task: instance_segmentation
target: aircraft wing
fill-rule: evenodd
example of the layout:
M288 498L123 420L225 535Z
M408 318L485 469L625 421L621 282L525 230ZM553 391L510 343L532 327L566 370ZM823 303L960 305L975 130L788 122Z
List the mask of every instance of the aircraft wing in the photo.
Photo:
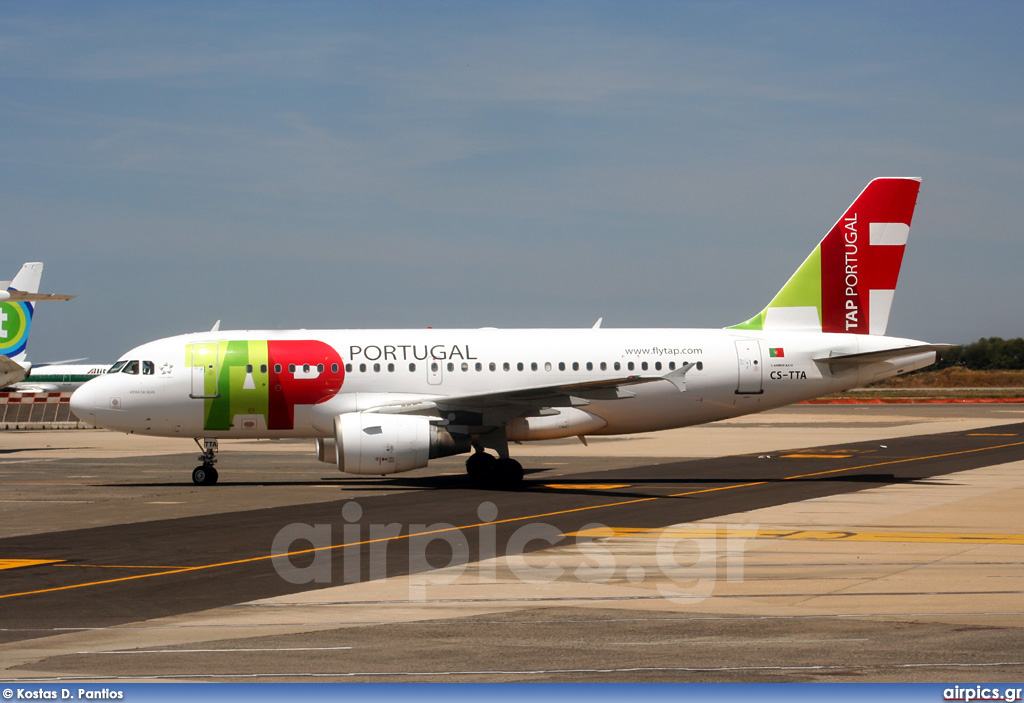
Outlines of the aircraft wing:
M369 412L409 414L431 414L435 412L454 412L465 411L483 414L496 414L504 419L530 414L541 408L585 406L592 400L610 400L633 398L636 394L627 389L631 386L666 381L674 384L681 392L685 391L685 374L696 364L686 364L664 375L634 375L615 378L536 386L454 396L438 396L410 402L406 401L384 404L374 408Z
M954 346L949 344L928 344L926 345L915 345L868 352L845 354L836 354L831 356L814 358L814 362L826 363L835 368L851 368L866 364L875 363L928 352L939 352Z
M5 355L0 355L0 388L4 388L14 383L24 380L28 375L30 366L20 364Z
M33 364L33 368L41 369L45 367L52 366L73 364L79 362L86 361L89 357L80 357L82 358L77 358L53 361L41 362Z

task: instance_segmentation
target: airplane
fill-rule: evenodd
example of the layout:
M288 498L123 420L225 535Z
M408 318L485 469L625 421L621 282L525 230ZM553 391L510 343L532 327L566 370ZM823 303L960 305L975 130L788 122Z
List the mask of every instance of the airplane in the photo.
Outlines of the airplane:
M203 451L191 478L197 486L217 483L218 438L313 438L318 458L351 475L386 475L426 467L431 459L470 452L465 467L472 481L487 488L516 489L523 483L523 466L510 456L509 443L540 440L637 433L694 425L772 409L929 366L945 346L884 335L920 185L920 178L874 178L769 303L750 320L721 329L607 329L598 324L582 329L485 329L221 331L186 334L142 344L119 358L109 373L85 384L71 396L72 410L85 422L126 433L193 438Z
M26 359L26 348L34 312L33 302L48 300L71 300L74 296L58 294L42 294L38 292L44 264L40 262L26 262L12 282L0 282L0 389L25 379L29 375L32 365Z
M44 364L36 364L30 368L25 379L7 386L2 390L26 393L67 392L74 391L88 381L107 372L112 364L72 364L59 362Z

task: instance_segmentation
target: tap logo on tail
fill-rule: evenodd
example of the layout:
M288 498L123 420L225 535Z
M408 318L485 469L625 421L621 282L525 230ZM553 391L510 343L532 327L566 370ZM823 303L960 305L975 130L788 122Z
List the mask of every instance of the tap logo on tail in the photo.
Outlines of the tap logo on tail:
M883 335L886 329L920 185L918 178L881 178L871 181L781 290L757 316L730 329L769 330L793 330Z

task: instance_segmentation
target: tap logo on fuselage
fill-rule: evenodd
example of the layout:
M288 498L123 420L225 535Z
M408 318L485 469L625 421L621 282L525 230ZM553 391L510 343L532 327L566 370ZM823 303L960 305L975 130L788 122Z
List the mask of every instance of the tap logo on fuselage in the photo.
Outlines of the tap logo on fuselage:
M214 431L263 427L269 430L292 430L295 425L295 406L320 404L337 395L343 385L345 372L341 356L332 346L317 340L241 340L186 344L186 365L192 369L192 397L204 398L204 429Z

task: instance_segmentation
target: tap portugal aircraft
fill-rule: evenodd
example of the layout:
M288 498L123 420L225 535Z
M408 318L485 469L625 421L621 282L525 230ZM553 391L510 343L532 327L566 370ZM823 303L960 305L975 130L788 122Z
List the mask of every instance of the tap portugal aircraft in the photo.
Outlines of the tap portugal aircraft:
M121 357L106 374L81 386L70 399L74 412L85 422L128 433L194 438L204 452L191 478L198 485L214 484L218 476L215 465L218 438L314 438L318 458L349 474L385 475L425 467L430 459L470 452L465 468L472 479L488 487L514 488L522 484L523 466L509 455L510 442L623 434L677 428L768 410L932 365L942 345L884 336L920 183L918 178L881 178L872 180L768 305L751 319L724 329L601 329L530 329L217 331L166 338L137 347Z

